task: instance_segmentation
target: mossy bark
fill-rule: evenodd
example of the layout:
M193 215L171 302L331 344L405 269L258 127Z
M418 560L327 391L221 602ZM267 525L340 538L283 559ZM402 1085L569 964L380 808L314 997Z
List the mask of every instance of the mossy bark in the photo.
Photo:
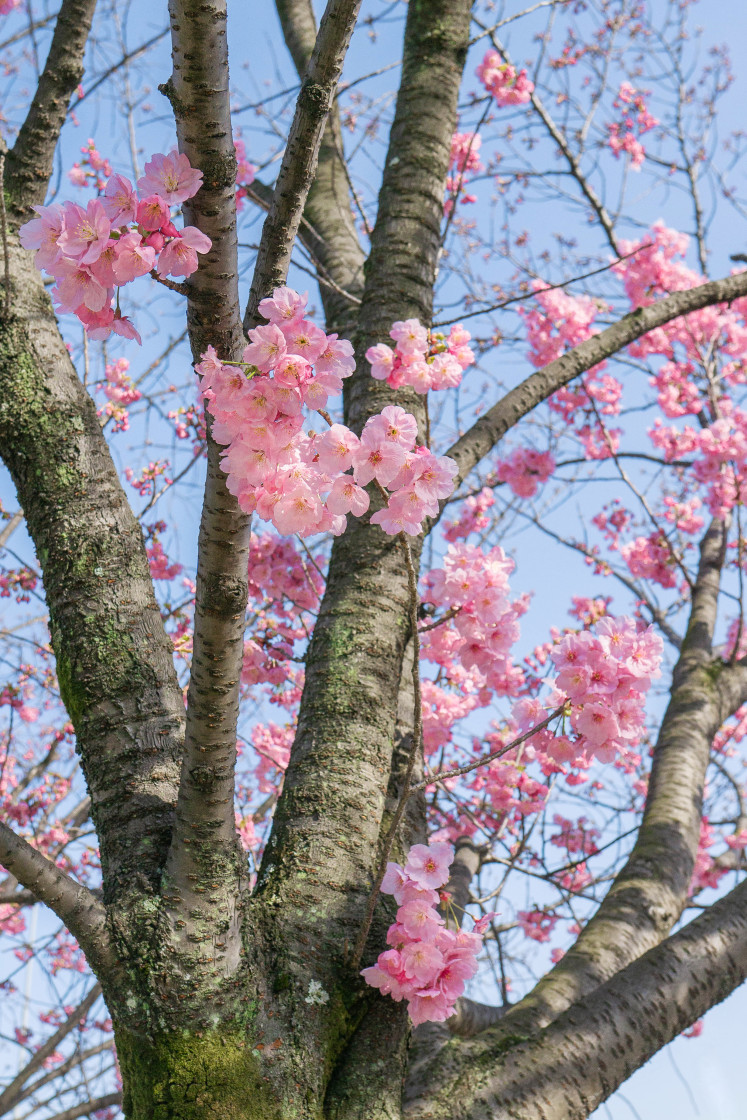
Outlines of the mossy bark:
M21 249L13 232L8 230L13 315L0 321L0 451L13 479L43 574L61 695L74 724L100 842L107 902L132 893L133 889L156 890L170 834L184 721L184 708L173 664L173 648L165 633L154 592L141 531L122 488L91 399L81 383L58 330L51 304L31 255Z
M283 1120L290 1114L281 1107L263 1079L258 1051L249 1037L228 1031L207 1031L199 1035L186 1032L175 1032L145 1039L121 1030L116 1035L118 1059L124 1082L123 1109L127 1120Z

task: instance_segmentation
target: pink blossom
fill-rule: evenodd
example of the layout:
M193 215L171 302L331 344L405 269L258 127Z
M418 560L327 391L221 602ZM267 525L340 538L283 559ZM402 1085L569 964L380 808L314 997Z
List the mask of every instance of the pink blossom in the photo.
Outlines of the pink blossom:
M286 355L286 342L283 333L274 322L266 325L262 325L249 331L250 344L243 350L243 360L248 363L267 373Z
M138 199L135 189L128 179L120 175L114 175L108 181L104 192L104 196L101 200L104 211L111 223L112 227L117 228L137 220Z
M407 861L404 869L409 878L423 886L433 889L444 885L448 879L449 869L454 857L454 850L451 844L433 842L427 846L419 844L410 848Z
M401 952L402 967L406 977L415 980L421 987L430 987L436 980L444 965L444 956L437 947L430 941L414 941L406 945Z
M39 217L31 220L22 225L19 230L19 239L24 249L36 249L35 263L37 268L50 271L62 255L57 241L62 233L62 225L64 210L60 204L52 204L48 206L33 206Z
M118 241L115 259L112 267L117 283L124 284L150 272L154 265L156 254L153 248L144 244L141 235L132 230Z
M57 284L52 293L57 299L60 311L76 311L82 304L90 311L101 311L111 298L108 289L96 280L88 269L72 260L65 258L55 264Z
M370 432L363 431L359 448L355 453L353 462L355 482L364 487L375 478L384 486L389 484L404 464L407 452L400 443L385 439L379 439Z
M606 705L599 703L587 703L576 713L574 721L576 729L581 733L594 745L605 743L619 734L619 725L613 713Z
M58 241L59 248L63 254L83 265L89 265L96 261L108 244L111 228L111 224L99 199L90 200L85 209L73 203L65 203L63 209L62 228Z
M204 254L210 250L212 243L210 239L195 227L187 226L166 245L159 255L157 270L159 276L165 277L170 275L188 277L198 269L197 253Z
M526 70L522 69L517 73L514 67L504 61L496 50L487 50L482 62L476 69L476 75L499 106L518 105L528 102L534 90L534 85L528 77Z
M145 165L145 175L139 179L137 185L141 196L160 195L170 205L183 202L196 194L202 185L203 174L200 170L192 168L186 155L173 150L168 155L156 154Z
M318 439L315 445L318 455L320 468L326 472L346 471L352 466L354 457L360 446L360 442L353 432L343 425L334 424Z
M288 327L303 320L308 297L306 293L302 295L287 287L280 287L274 290L273 296L263 299L259 304L259 313L270 322Z
M136 222L143 228L150 231L157 231L170 222L170 210L164 198L157 194L153 194L143 199L137 204Z

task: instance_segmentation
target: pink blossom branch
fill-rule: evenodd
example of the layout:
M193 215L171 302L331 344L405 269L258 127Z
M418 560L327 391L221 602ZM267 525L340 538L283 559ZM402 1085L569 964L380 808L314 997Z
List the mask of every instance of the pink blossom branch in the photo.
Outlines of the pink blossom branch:
M477 419L470 429L453 444L446 454L457 461L459 469L455 485L465 479L474 468L521 419L560 388L654 329L704 307L730 302L747 294L747 270L737 274L674 293L648 306L636 309L611 326L583 342L529 376Z
M714 736L727 718L747 699L747 667L738 664L731 668L713 654L712 645L726 545L726 525L714 519L700 542L700 562L685 637L672 676L671 696L656 741L645 809L634 847L598 909L564 957L506 1017L507 1029L532 1030L543 1026L622 967L666 937L686 906L699 841L703 788Z
M564 702L538 724L525 732L510 743L495 750L468 764L428 776L422 781L409 787L409 795L450 778L464 775L499 758L529 739L534 735L548 726L551 721L565 712L567 708L567 702Z
M534 90L530 97L531 104L549 134L566 160L571 174L578 184L581 191L594 212L614 253L619 255L619 248L615 234L613 223L603 203L582 171L578 159L571 149L563 133L558 127L539 97ZM506 49L493 33L488 32L493 47L507 64L513 65ZM475 23L484 30L484 26L475 18Z

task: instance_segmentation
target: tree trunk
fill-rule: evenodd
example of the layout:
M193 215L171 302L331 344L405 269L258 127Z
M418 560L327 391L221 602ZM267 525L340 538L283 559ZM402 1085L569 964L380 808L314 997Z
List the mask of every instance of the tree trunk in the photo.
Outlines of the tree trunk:
M246 1034L224 1030L197 1033L173 1032L146 1038L121 1030L116 1033L117 1052L124 1083L123 1109L128 1120L280 1120L284 1111L262 1077L260 1053Z

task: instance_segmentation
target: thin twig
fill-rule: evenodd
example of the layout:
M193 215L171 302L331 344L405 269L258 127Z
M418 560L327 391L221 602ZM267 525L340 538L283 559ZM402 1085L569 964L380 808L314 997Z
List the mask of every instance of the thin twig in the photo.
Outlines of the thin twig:
M176 282L160 276L154 268L149 274L152 279L169 289L185 296L189 296L191 290L188 284Z
M473 311L467 312L451 320L440 321L433 324L432 331L445 326L449 326L467 319L502 309L514 303L524 301L535 297L540 293L556 290L609 271L624 261L645 250L654 248L654 243L646 243L628 253L619 256L609 263L567 280L543 288L538 291L534 290L514 296L495 304Z
M417 783L410 787L409 795L450 778L463 775L504 755L521 744L546 727L554 719L567 710L567 700L557 708L542 721L508 744L464 766L441 772L428 776L421 782Z

